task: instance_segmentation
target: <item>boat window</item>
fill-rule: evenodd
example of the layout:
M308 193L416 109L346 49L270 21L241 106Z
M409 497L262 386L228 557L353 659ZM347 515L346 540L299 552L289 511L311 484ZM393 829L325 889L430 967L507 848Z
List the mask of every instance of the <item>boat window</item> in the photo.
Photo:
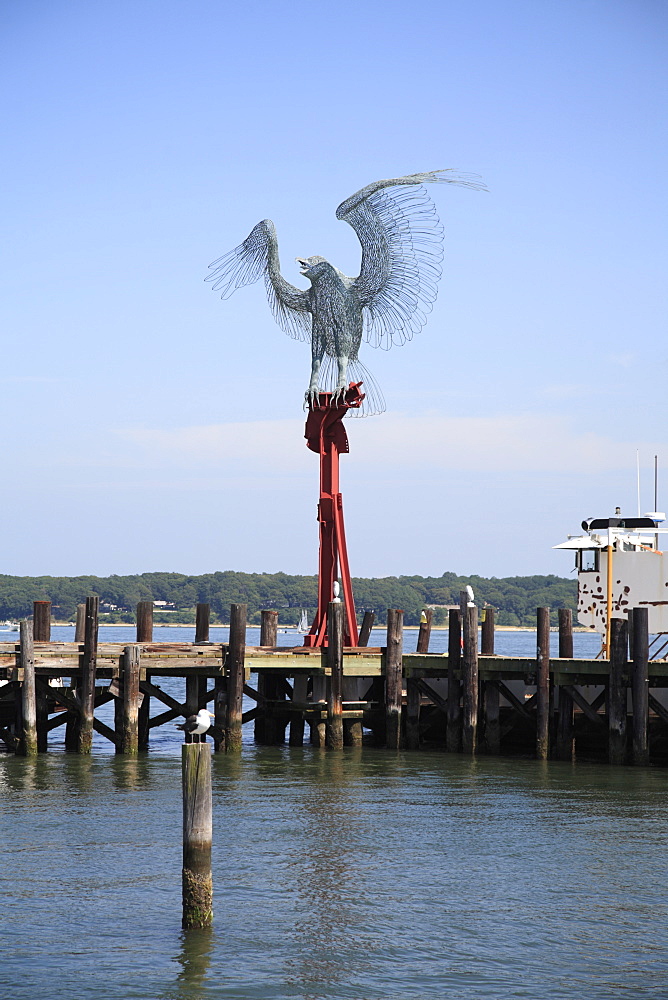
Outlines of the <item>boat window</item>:
M599 559L600 549L583 549L578 552L576 564L578 569L582 572L593 572L599 570Z

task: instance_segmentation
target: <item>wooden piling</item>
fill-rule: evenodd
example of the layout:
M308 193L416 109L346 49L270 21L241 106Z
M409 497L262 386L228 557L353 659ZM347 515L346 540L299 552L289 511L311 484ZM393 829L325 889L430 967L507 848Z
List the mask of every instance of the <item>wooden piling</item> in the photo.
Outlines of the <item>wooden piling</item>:
M305 720L302 712L296 713L292 712L289 724L289 745L293 747L303 746L305 727ZM293 701L297 703L303 703L307 701L308 679L307 675L298 674L294 679L293 684Z
M375 619L375 612L371 611L366 611L364 615L358 638L358 647L367 647Z
M572 610L567 608L558 608L558 615L559 654L559 658L573 659L573 635Z
M496 755L500 753L500 697L498 685L491 679L481 680L481 702L483 718L483 740L485 752ZM495 609L487 606L483 611L483 618L481 626L481 655L491 656L495 655Z
M433 608L426 608L422 610L421 620L419 626L416 652L427 654L429 651L429 645L432 626L433 612ZM424 622L422 619L424 615Z
M625 677L627 670L627 654L628 644L626 620L615 618L611 619L611 651L608 698L608 763L619 765L625 763L627 738L626 732L627 714L627 692Z
M38 753L43 753L47 751L48 747L48 723L49 707L47 694L48 692L48 687L44 685L36 683L36 701Z
M343 734L344 746L349 747L357 747L362 746L363 740L363 723L361 718L343 718ZM343 690L344 706L346 701L356 701L358 697L358 679L354 677L343 677Z
M182 889L182 926L187 929L211 926L213 918L213 888L211 866L212 824L211 751L209 742L182 745L183 846Z
M90 753L92 748L95 688L98 636L98 623L99 601L98 596L89 596L86 601L85 627L84 634L84 648L82 662L82 672L80 690L80 715L78 729L78 752L84 754Z
M153 612L154 606L152 601L142 601L137 604L136 615L137 620L136 627L136 641L139 643L149 643L153 641Z
M21 691L21 729L16 748L16 753L25 756L33 756L38 754L37 714L33 636L33 623L25 620L20 622L20 665L23 675Z
M574 703L565 685L559 683L558 692L558 710L556 744L556 758L564 760L572 760L574 755ZM573 639L572 610L567 608L559 608L558 613L558 634L559 650L558 654L560 659L573 659Z
M494 655L495 651L495 609L492 607L487 607L482 610L484 615L481 625L481 655Z
M195 643L200 643L209 642L210 626L210 605L206 603L198 603L196 609Z
M447 721L446 732L446 747L449 752L459 752L461 748L462 717L461 710L461 683L459 676L461 661L461 612L455 609L449 609L448 665Z
M386 744L389 749L399 749L401 744L402 680L403 628L403 610L391 609L387 613L387 630L385 664L385 705L386 727Z
M421 697L418 679L413 677L407 677L406 682L406 748L409 750L418 750L420 746L420 703Z
M121 709L122 713L120 739L116 747L116 752L131 755L137 755L139 747L139 706L140 650L138 645L125 645L121 663L122 693Z
M284 728L280 725L274 709L268 710L263 709L255 719L254 736L256 743L272 745L284 742ZM278 611L271 609L263 609L261 613L260 646L264 647L275 648L277 644ZM279 677L259 673L257 683L257 688L261 701L259 705L263 706L265 700L275 701L279 699L278 686Z
M245 675L245 656L247 604L231 604L230 619L229 644L227 662L227 715L225 731L226 735L226 752L240 752L242 745L242 714L243 690Z
M326 744L329 749L339 750L343 748L343 643L344 605L340 602L331 601L328 606L327 629L328 642L327 651L327 664L330 671L327 713L326 736Z
M633 745L632 764L637 765L649 765L649 745L648 732L649 710L649 682L648 675L649 653L648 608L634 608L632 613L633 621L633 661L632 684L633 724Z
M51 637L51 601L33 601L33 637L34 641L49 642Z
M537 759L547 759L549 752L550 691L550 613L549 608L537 608L537 642L536 665L536 755Z
M466 593L462 591L461 600L464 615L462 668L463 694L462 751L468 754L475 754L477 749L478 701L478 609L474 606L468 606Z
M86 607L85 603L77 604L76 615L75 635L74 640L75 643L83 643L85 634L85 623Z
M151 695L147 692L143 692L143 698L138 709L138 743L140 751L148 750L149 746L151 710ZM140 682L144 680L149 683L152 679L151 674L142 667L140 661Z

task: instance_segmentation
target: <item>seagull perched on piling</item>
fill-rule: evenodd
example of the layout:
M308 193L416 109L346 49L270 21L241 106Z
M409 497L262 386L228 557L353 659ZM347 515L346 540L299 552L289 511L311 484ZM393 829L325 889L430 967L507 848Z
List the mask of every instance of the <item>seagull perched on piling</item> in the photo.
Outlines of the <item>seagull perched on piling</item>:
M181 724L177 724L176 728L184 731L187 742L201 742L200 738L210 727L214 714L205 709L201 709L196 715L191 715ZM191 740L196 736L197 740Z

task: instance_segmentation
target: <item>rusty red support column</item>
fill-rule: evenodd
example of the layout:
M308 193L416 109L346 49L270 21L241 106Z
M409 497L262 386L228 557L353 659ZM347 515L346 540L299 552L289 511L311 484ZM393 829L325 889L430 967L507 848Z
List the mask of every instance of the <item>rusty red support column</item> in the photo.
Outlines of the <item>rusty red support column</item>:
M306 647L319 647L327 645L327 610L333 598L334 583L340 575L345 608L344 645L357 646L358 632L345 535L342 496L339 485L339 455L349 452L347 435L342 423L343 418L349 409L359 407L365 396L360 390L361 383L351 383L343 401L332 404L332 393L319 393L318 405L311 404L305 430L307 448L320 455L320 495L318 507L319 534L318 607L310 632L303 641Z

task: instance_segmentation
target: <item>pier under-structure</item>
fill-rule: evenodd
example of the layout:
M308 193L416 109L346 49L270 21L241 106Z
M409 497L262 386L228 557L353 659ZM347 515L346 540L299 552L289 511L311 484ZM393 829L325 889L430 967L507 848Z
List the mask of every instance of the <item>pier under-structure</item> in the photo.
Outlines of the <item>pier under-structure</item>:
M570 611L559 611L558 656L551 656L549 615L539 608L536 657L512 657L495 655L493 611L488 609L482 629L482 652L478 648L477 608L450 611L449 652L429 654L429 622L422 623L417 653L402 652L402 611L389 611L387 645L380 647L344 647L342 605L330 604L328 622L335 640L325 648L275 646L276 611L263 612L262 646L245 645L245 605L232 605L230 642L158 643L147 641L125 644L97 642L95 597L86 604L84 642L62 643L32 637L32 622L23 623L19 641L0 644L0 740L6 751L29 755L60 746L74 753L90 753L92 730L108 740L118 753L135 754L149 748L151 731L213 705L214 721L210 730L216 751L241 752L243 727L252 722L257 743L301 745L307 736L311 745L338 749L343 746L384 746L393 749L443 748L450 752L502 754L530 752L541 758L605 757L613 764L668 764L668 660L650 660L646 609L634 609L629 621L615 619L610 660L573 658ZM182 702L160 686L165 678L185 678L185 698ZM114 727L97 718L96 709L113 701Z

